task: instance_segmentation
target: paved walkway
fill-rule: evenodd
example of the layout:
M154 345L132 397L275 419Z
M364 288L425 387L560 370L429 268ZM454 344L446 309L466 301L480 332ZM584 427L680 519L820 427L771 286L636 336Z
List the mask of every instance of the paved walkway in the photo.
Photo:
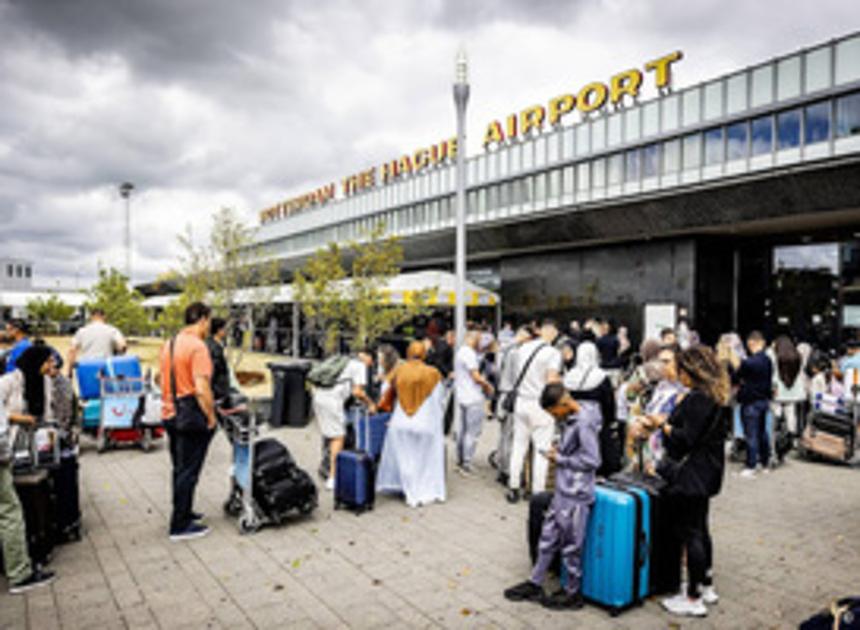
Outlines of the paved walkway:
M207 513L214 531L209 537L187 543L170 543L165 535L169 502L168 457L163 447L150 454L128 449L99 456L89 447L82 456L82 502L86 531L83 542L58 548L53 565L60 577L51 588L16 597L5 595L5 583L0 579L0 628L47 630L55 628L368 628L450 627L715 628L790 628L835 596L860 593L860 470L790 460L783 469L751 482L728 476L723 493L712 508L717 586L722 598L706 620L675 623L654 601L614 619L593 606L576 613L549 613L534 605L507 603L501 590L525 577L529 571L525 539L526 505L508 506L488 467L482 466L476 479L449 476L449 501L413 511L394 499L380 498L376 510L360 517L332 510L330 494L322 492L322 504L312 517L247 537L238 535L235 523L220 514L226 492L229 460L227 442L219 434L213 444L199 492L198 507ZM275 430L305 468L313 470L318 460L319 434L312 428ZM496 424L486 427L479 455L482 463L496 437Z

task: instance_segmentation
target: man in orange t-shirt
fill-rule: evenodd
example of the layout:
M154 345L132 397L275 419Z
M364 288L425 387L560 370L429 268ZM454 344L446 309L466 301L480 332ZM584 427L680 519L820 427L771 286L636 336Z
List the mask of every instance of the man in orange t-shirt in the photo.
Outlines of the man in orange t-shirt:
M203 516L192 511L195 490L216 422L211 386L212 362L208 349L203 340L208 336L210 325L210 308L198 302L190 305L185 312L185 327L172 339L165 343L161 351L160 364L162 399L162 416L169 438L173 473L172 477L173 507L170 525L170 540L177 541L200 537L209 533L209 528L198 522ZM178 430L176 420L176 407L174 398L188 401L182 408L194 408L205 417L206 426L196 430Z

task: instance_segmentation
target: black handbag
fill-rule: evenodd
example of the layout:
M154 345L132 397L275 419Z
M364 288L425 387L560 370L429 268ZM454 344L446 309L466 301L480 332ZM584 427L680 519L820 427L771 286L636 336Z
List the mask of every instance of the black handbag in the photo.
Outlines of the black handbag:
M526 363L520 373L512 390L506 393L501 403L502 409L507 413L512 414L514 411L518 393L518 389L522 382L533 360L540 351L548 345L545 344L540 344L529 357Z
M176 431L186 433L201 433L209 430L208 421L194 394L181 397L177 397L174 357L174 349L175 337L170 340L170 373L171 391L175 410L174 425Z

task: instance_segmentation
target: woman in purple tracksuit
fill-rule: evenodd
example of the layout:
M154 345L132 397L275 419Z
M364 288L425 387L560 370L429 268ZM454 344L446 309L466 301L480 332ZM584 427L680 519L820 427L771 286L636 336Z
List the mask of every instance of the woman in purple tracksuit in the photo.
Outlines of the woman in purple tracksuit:
M599 439L601 420L599 405L594 401L584 401L580 406L560 382L546 385L541 398L541 406L559 422L564 422L561 441L544 455L556 463L556 479L554 496L545 517L538 547L538 557L530 579L506 590L505 597L513 601L536 601L550 609L577 609L583 605L580 589L582 570L582 557L589 514L593 503L596 472L601 463ZM568 580L565 588L549 596L544 593L542 585L553 559L559 551L567 570Z

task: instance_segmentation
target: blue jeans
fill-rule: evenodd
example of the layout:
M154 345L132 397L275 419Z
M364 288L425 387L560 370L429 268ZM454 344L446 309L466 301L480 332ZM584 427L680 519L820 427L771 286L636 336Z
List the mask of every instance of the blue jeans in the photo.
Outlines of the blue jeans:
M767 467L770 456L770 443L768 438L766 417L769 409L769 402L765 400L761 400L741 405L741 417L743 425L747 449L746 454L746 467L753 470L758 462Z

